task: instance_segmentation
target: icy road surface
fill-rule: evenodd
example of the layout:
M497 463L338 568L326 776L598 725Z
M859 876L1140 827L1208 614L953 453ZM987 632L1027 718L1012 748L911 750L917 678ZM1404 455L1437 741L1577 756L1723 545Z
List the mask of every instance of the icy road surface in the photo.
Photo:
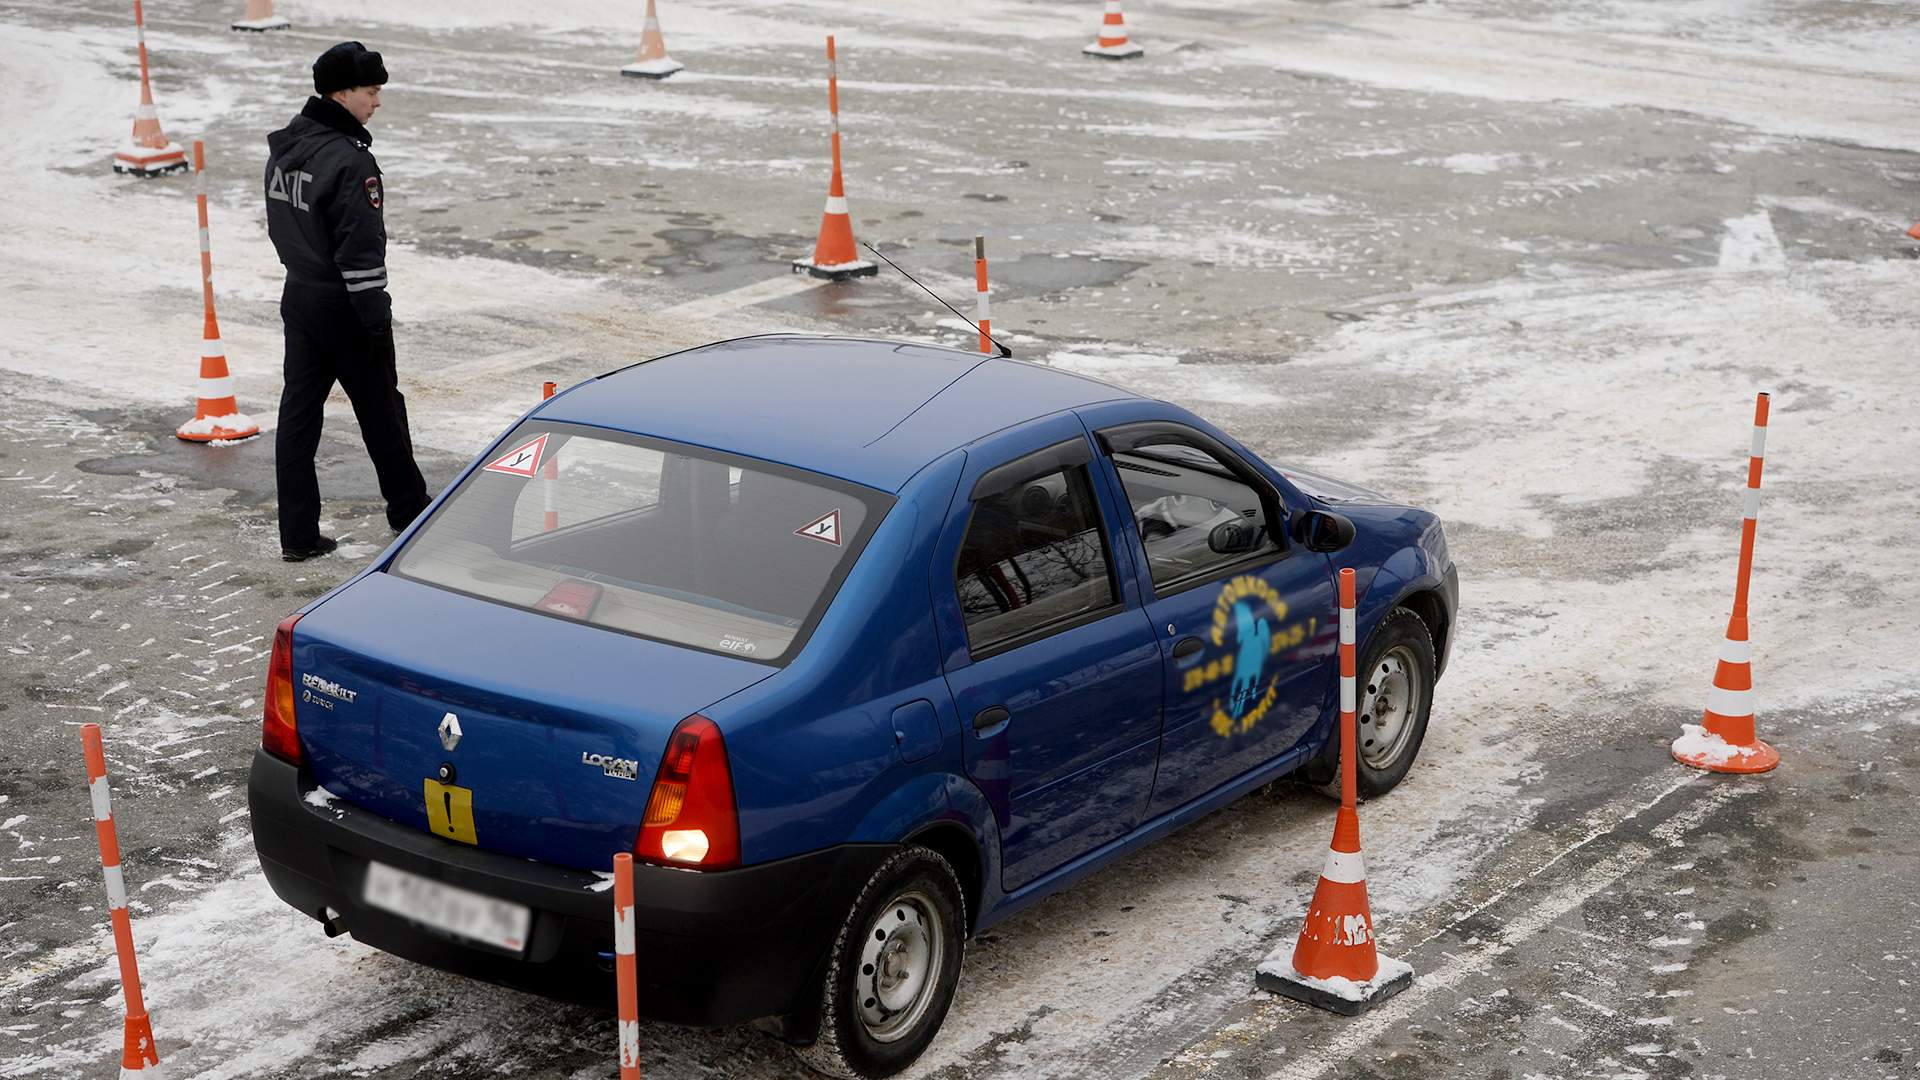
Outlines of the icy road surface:
M971 235L988 233L997 327L1021 353L1195 407L1272 459L1366 483L1441 512L1462 570L1464 610L1421 760L1402 790L1362 808L1371 889L1384 950L1416 964L1415 988L1369 1019L1339 1022L1254 993L1253 965L1296 932L1332 827L1328 803L1292 788L1249 798L1002 925L971 945L957 1003L917 1077L1915 1076L1919 961L1918 559L1920 266L1902 233L1920 214L1920 11L1897 4L1633 0L1128 4L1148 58L1122 65L1080 58L1099 6L967 0L860 11L820 2L667 3L661 18L685 74L645 87L612 75L639 36L637 6L586 0L467 0L455 5L283 2L297 29L262 39L228 34L236 3L200 0L149 9L159 115L175 140L209 140L216 292L241 406L269 424L278 395L278 280L254 189L266 133L297 109L312 54L345 37L384 51L395 79L373 127L387 182L402 378L429 482L437 486L540 391L686 344L782 327L970 341L958 323L897 277L827 286L785 272L811 242L825 186L821 36L838 33L854 225L966 309ZM125 8L0 1L0 236L0 731L0 1078L114 1076L121 1014L74 730L104 725L150 1010L176 1077L608 1076L611 1018L430 972L320 931L269 894L253 861L243 802L272 625L385 544L376 493L343 399L330 417L321 481L343 556L294 567L276 561L269 438L220 451L178 444L201 331L189 185L107 175L135 102ZM1762 731L1788 758L1780 774L1728 783L1673 767L1665 743L1699 714L1729 602L1753 391L1775 392L1752 605ZM792 1058L751 1028L701 1032L644 1027L649 1078L795 1076Z

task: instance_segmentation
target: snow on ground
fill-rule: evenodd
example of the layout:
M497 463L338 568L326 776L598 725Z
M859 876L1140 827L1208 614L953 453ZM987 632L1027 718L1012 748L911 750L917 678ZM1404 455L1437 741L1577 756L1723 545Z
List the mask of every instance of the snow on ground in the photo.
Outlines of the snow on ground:
M1717 267L1487 286L1388 306L1285 365L1189 364L1165 341L1042 348L1049 361L1194 406L1262 450L1289 444L1316 408L1346 418L1319 454L1292 462L1413 498L1443 514L1463 569L1466 610L1410 796L1367 805L1364 819L1380 931L1453 893L1481 856L1530 822L1524 785L1540 748L1593 737L1575 727L1649 701L1673 722L1637 735L1662 746L1699 714L1729 599L1753 391L1775 391L1754 598L1755 665L1761 708L1825 705L1900 688L1916 647L1911 488L1920 439L1900 404L1911 392L1912 311L1920 310L1920 263L1790 263L1772 226L1771 208L1843 215L1846 208L1759 197L1753 213L1723 222ZM33 115L0 114L7 146L0 230L35 236L0 273L0 366L48 379L48 392L127 404L189 399L200 332L184 184L135 188L103 174L104 150L125 134L124 34L11 27L0 47L0 94L37 104ZM1168 989L1211 957L1274 941L1296 925L1331 826L1325 805L1301 797L1238 807L1005 924L975 953L956 1008L919 1074L951 1065L1023 1026L1033 1042L1004 1050L1041 1072L1114 1035L1115 1017L1165 1017ZM216 853L224 876L172 898L162 885L138 925L153 1008L195 1075L238 1078L321 1056L348 1072L513 1044L522 1060L568 1045L545 1002L439 978L344 940L329 941L267 891L240 830ZM1911 144L1912 83L1880 79L1866 102L1850 72L1824 68L1787 103L1786 83L1699 45L1651 43L1635 79L1619 76L1608 48L1565 31L1470 22L1442 7L1431 13L1334 12L1368 39L1319 26L1293 44L1245 45L1245 57L1367 82L1509 97L1688 106L1784 130ZM526 319L536 343L504 342L497 356L449 357L402 326L401 343L428 359L409 398L420 443L466 455L531 402L530 389L498 385L543 348L634 340L628 285L494 261L430 256L399 246L390 258L404 320L426 325ZM223 320L242 405L266 416L277 397L278 332L270 317L281 274L249 199L215 203L212 246L220 296L254 313ZM483 0L443 6L288 0L289 14L453 30L526 24L539 34L632 33L630 13L586 0ZM969 1L896 7L847 39L898 50L933 49L941 18L1077 40L1091 23L1053 7ZM1216 225L1197 233L1148 224L1109 244L1111 250L1243 264L1325 253ZM826 29L836 9L808 2L799 15L674 4L669 41L790 40ZM0 975L0 997L44 970L80 966L74 1000L110 999L112 956L89 940ZM784 1060L740 1032L699 1035L649 1028L647 1039L715 1066ZM148 702L129 711L128 736L167 749L244 723L235 717L181 718ZM97 1036L6 1061L8 1076L64 1076L110 1051L118 1034L103 1024ZM176 140L241 92L210 79L159 104ZM1127 133L1166 141L1266 138L1227 119ZM1530 164L1514 155L1461 154L1434 160L1452 174L1485 175ZM764 111L684 99L676 107L695 118L751 127ZM1133 92L1141 102L1192 111L1231 106L1167 91ZM1062 941L1061 904L1092 915L1086 940ZM594 96L567 105L619 122L626 100ZM1332 197L1284 194L1270 208L1317 214ZM1737 89L1694 97L1693 63ZM1107 962L1076 971L1056 951L1063 944ZM1651 19L1655 8L1618 3L1608 9ZM427 1017L386 1032L389 1020L425 1009ZM433 381L460 371L478 392ZM1845 553L1817 545L1844 528Z

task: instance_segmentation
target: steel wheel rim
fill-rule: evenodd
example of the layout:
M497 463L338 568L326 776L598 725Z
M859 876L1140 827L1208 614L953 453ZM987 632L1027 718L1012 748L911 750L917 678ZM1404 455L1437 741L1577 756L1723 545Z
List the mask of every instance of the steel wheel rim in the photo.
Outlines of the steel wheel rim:
M916 890L899 894L876 914L865 929L856 980L856 1007L863 1027L872 1038L881 1043L895 1042L913 1032L934 1001L946 960L944 923L938 908L927 894Z
M1358 737L1361 760L1374 771L1385 771L1395 764L1408 745L1421 704L1421 689L1416 678L1417 662L1408 646L1400 645L1391 649L1365 673L1358 719Z

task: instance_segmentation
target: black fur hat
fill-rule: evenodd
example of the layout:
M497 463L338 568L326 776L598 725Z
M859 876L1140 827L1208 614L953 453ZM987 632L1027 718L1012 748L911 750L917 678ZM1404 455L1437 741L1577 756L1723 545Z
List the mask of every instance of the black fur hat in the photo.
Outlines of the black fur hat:
M339 43L325 51L313 64L314 86L316 93L323 96L336 91L371 85L383 85L389 80L380 53L368 50L358 41Z

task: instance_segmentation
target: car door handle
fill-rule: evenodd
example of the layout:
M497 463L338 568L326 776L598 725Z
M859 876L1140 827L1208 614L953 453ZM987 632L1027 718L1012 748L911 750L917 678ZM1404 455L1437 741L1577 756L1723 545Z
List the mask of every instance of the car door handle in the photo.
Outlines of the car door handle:
M1189 636L1179 641L1173 648L1173 656L1176 661L1185 660L1195 656L1201 652L1203 644L1200 638L1195 636Z
M1003 706L992 706L977 713L973 721L973 727L976 732L987 730L1003 723L1010 719L1010 711Z

